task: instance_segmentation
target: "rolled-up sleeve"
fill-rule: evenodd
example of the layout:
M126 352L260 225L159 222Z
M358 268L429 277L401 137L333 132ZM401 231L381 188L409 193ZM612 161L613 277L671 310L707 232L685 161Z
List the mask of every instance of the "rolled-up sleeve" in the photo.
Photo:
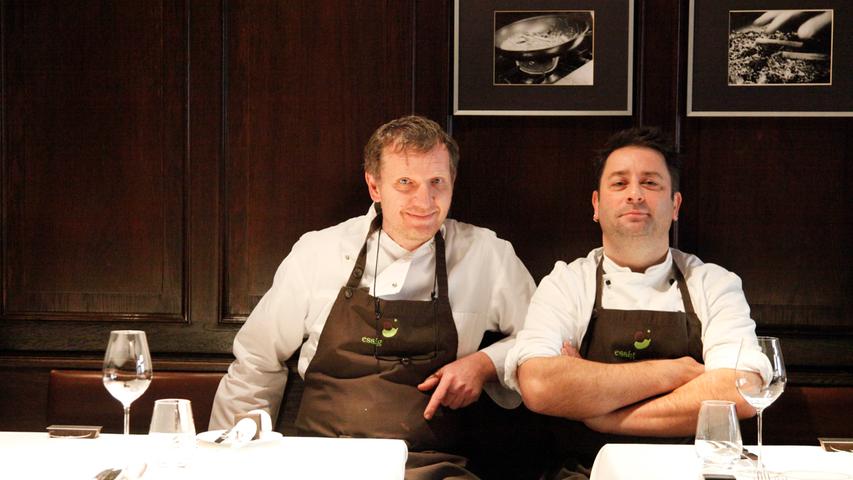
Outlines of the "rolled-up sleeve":
M704 264L690 277L701 282L701 287L697 285L697 290L702 292L705 302L703 342L703 354L706 370L725 368L735 369L742 339L746 339L747 345L755 345L755 323L750 317L750 309L743 292L740 278L735 274L713 264ZM761 359L756 357L749 362L757 365L761 364ZM752 349L745 349L743 355L754 355ZM696 296L692 291L690 296Z
M531 301L522 331L518 334L515 344L507 354L504 373L506 385L520 392L517 376L517 367L532 358L558 356L560 352L563 341L571 340L577 346L585 330L586 322L581 321L588 302L583 299L586 291L583 279L583 273L558 260L551 273L542 280Z
M481 350L491 358L495 366L500 382L504 382L503 373L506 356L523 324L530 300L535 290L535 284L531 276L508 242L504 242L505 246L503 250L499 264L501 270L495 274L495 286L491 293L488 316L490 320L490 329L499 331L508 336Z
M497 263L498 269L492 277L494 279L493 288L490 295L487 315L488 319L488 329L499 331L507 336L506 337L480 350L490 358L495 367L499 384L489 384L485 386L487 392L494 401L505 408L514 408L521 404L521 398L512 390L506 389L504 370L507 353L514 344L516 336L522 327L529 303L535 289L535 284L532 277L517 255L509 242L501 241L500 258Z
M287 380L288 370L284 363L299 348L305 335L305 320L308 310L308 298L306 291L305 269L300 265L294 254L298 248L298 243L291 254L280 265L275 275L272 287L262 298L236 336L233 345L234 361L220 383L214 400L209 429L227 428L232 425L235 415L257 408L267 410L272 418L276 418Z

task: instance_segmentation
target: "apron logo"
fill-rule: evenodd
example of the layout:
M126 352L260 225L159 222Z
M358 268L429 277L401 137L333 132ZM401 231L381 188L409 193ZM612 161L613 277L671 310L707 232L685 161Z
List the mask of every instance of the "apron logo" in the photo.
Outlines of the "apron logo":
M382 335L383 337L388 338L394 337L397 333L398 329L398 319L394 318L392 322L387 320L383 322L383 326Z
M650 346L651 340L650 335L651 331L647 329L646 332L640 331L635 332L634 337L634 341L633 345L637 350L641 350L645 349Z
M636 352L630 351L618 350L614 350L614 356L619 358L623 358L631 360L634 360L636 356Z
M649 347L651 343L651 330L648 329L644 331L636 331L633 336L633 346L635 350L614 350L613 353L614 357L630 360L636 360L637 351L643 350Z
M383 340L378 338L368 337L365 336L361 338L361 342L367 344L374 345L381 348Z

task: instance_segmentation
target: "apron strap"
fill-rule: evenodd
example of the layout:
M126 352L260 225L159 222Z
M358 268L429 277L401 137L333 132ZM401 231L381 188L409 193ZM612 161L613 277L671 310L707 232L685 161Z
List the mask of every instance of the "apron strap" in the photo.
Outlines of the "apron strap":
M435 274L437 278L438 294L438 298L448 299L448 287L446 263L445 243L440 230L435 234L435 244L436 248L435 259Z
M685 312L690 314L695 313L687 286L686 281L683 275L674 258L673 259L673 264L675 271L675 278L679 288L683 302Z
M601 310L602 300L602 288L601 288L603 277L603 263L604 255L602 251L602 256L598 263L596 271L596 292L594 306L594 312Z
M346 286L349 289L356 289L358 288L366 266L367 242L370 236L380 228L381 228L382 216L381 211L377 206L377 216L373 219L358 256L352 271L347 281Z

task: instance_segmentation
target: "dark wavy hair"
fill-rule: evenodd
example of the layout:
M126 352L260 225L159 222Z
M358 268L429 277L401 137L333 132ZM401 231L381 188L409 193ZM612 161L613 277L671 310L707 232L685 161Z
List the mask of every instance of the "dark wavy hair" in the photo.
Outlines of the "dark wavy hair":
M599 189L603 172L607 158L617 149L632 146L649 148L658 152L663 156L672 181L672 195L679 191L680 179L680 160L669 137L656 127L638 127L620 131L614 134L608 139L603 148L597 151L593 161L596 182L595 189Z

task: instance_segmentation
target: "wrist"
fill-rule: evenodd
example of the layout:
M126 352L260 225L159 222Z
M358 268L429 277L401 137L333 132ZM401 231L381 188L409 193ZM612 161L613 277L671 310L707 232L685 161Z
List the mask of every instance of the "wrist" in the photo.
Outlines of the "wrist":
M484 351L478 351L472 355L472 360L474 360L479 376L483 379L484 383L497 380L497 371L494 363L491 358Z

